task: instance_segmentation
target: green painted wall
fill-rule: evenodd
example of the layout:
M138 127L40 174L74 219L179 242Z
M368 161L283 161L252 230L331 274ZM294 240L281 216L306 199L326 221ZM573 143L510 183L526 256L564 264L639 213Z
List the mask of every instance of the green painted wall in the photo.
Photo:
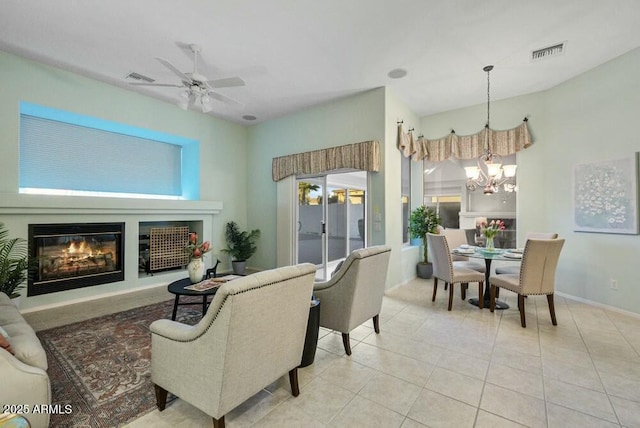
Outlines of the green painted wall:
M246 194L248 179L246 162L247 152L247 131L245 127L193 111L183 111L175 104L164 102L55 68L0 51L0 173L0 193L16 194L18 190L18 168L19 102L24 101L73 112L184 137L200 141L201 157L201 199L222 201L224 205L223 213L215 218L211 239L216 252L224 245L223 226L226 219L234 219L242 223L246 222L247 210Z
M496 129L506 129L516 126L525 115L529 117L534 144L518 155L518 240L521 244L527 231L556 231L566 242L561 257L555 290L583 299L640 314L640 289L637 285L640 269L637 260L640 250L640 236L573 232L572 192L573 168L577 164L600 160L621 158L632 154L640 149L632 127L640 110L640 48L628 53L544 92L493 102L491 106L491 126ZM428 138L440 137L454 129L461 135L473 133L482 128L486 115L486 104L421 118L421 129ZM610 279L617 279L620 291L610 289Z
M380 88L291 114L287 116L247 128L192 111L184 112L176 106L9 54L0 52L0 177L0 193L16 194L18 185L18 102L25 101L195 139L201 142L201 196L203 200L221 200L224 204L223 213L215 219L211 236L215 249L223 247L223 229L225 221L233 219L242 226L263 230L258 252L250 264L261 269L276 266L276 185L271 179L271 161L273 157L373 139L382 143L382 170L371 178L369 215L380 213L382 224L381 230L373 233L371 244L388 243L394 250L388 284L395 285L411 277L417 250L400 244L400 160L396 145L396 121L400 118L430 139L446 135L452 128L462 135L476 132L485 124L486 106L480 105L418 119L388 88ZM558 291L596 302L640 313L640 293L634 286L640 270L634 262L640 252L640 235L589 234L573 232L572 221L571 185L573 166L578 163L623 157L640 148L628 129L640 109L640 48L622 56L544 92L492 102L492 127L500 130L516 126L525 115L529 117L535 145L518 155L518 218L520 243L527 231L556 231L567 240L561 259L557 284ZM422 179L422 166L416 163L412 172L414 183ZM618 280L620 291L613 291L608 287L611 278ZM420 204L420 193L414 193L412 208Z
M403 121L403 131L405 132L414 127L413 135L416 139L421 132L421 121L397 96L393 90L387 87L385 101L385 130L387 143L385 147L385 161L386 169L385 192L387 196L386 212L387 226L385 238L387 244L393 248L390 265L389 286L395 285L406 282L415 277L416 271L416 264L420 261L421 251L419 247L412 247L402 242L401 172L401 162L402 154L397 148L397 124L399 120ZM422 162L412 162L411 181L412 192L410 205L412 210L423 204L422 189L422 183L423 177Z
M247 166L250 176L250 181L247 193L249 204L248 223L251 228L259 228L262 232L258 252L251 261L250 265L268 268L276 266L276 183L272 181L271 168L271 160L275 157L376 139L380 142L384 153L385 138L384 123L384 102L385 90L381 88L297 112L284 117L253 126L249 130ZM384 189L385 163L383 159L381 172L371 174L371 186L369 190L370 206L384 214ZM384 223L382 231L373 233L372 244L384 243Z

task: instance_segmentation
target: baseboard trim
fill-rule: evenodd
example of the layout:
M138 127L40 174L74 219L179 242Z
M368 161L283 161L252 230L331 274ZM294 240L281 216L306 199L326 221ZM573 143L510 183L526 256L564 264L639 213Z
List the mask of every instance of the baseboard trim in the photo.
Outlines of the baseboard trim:
M556 291L554 294L561 297L576 301L587 304L614 312L640 319L640 314L621 309L616 307L593 301L579 297Z
M96 300L122 295L134 293L160 287L166 288L169 282L162 282L138 287L131 289L122 290L105 293L93 296L88 296L80 298L36 306L23 309L20 309L20 313L24 314L62 307L79 303L84 303Z

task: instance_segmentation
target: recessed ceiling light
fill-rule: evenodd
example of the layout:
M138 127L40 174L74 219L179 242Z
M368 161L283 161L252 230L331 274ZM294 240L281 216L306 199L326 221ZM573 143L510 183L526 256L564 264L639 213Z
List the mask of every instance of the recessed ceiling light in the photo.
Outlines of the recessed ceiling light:
M388 78L389 77L393 79L399 79L404 77L407 75L407 71L406 70L401 68L391 70L388 74Z
M246 120L252 121L257 119L257 117L253 115L243 115L242 118Z

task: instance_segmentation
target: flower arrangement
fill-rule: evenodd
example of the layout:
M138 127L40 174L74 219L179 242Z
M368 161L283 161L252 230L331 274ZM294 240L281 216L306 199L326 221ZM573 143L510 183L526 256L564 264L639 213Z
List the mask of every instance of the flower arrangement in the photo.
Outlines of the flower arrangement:
M198 259L208 252L212 250L209 240L198 244L198 235L194 232L189 232L189 242L187 246L186 245L186 250L189 254L189 260Z
M505 223L501 220L492 220L487 226L486 222L482 222L481 226L481 230L485 237L491 239L495 237L499 231L505 230Z

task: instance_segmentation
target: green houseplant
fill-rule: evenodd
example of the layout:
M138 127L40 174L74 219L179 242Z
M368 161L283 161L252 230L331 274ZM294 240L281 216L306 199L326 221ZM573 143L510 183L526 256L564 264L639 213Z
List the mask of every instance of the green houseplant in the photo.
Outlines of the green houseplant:
M235 222L231 221L226 224L225 233L227 248L220 250L232 256L232 264L234 273L239 275L243 274L246 267L246 262L257 250L256 241L260 235L260 230L256 229L249 231L241 231Z
M11 298L16 298L21 295L16 291L23 287L22 283L27 279L29 263L28 260L28 251L27 240L20 238L8 238L9 231L0 221L0 291L6 294Z
M426 236L427 233L436 233L438 227L441 223L441 218L432 207L426 207L423 205L412 211L410 218L410 234L412 238L418 238L422 239L423 246L424 250L423 255L423 261L418 264L417 268L418 276L422 278L431 278L433 271L432 266L428 259L428 248Z

